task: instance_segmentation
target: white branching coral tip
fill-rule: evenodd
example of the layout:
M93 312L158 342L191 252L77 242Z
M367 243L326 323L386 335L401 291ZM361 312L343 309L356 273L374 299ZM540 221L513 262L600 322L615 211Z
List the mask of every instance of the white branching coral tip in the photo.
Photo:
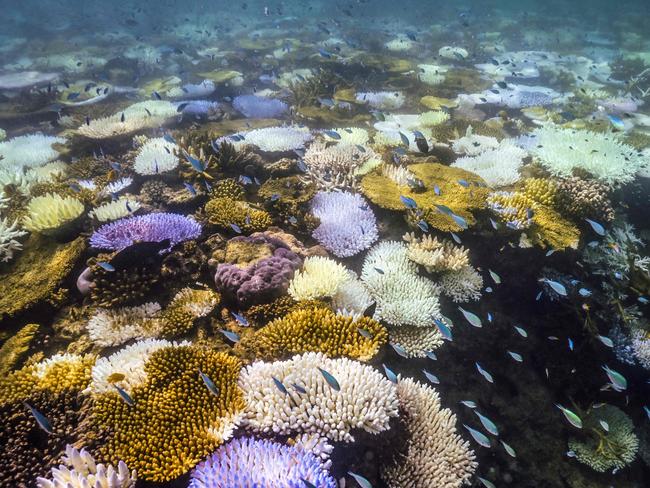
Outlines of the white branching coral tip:
M268 363L258 361L245 368L240 375L239 386L243 389L247 406L243 423L246 428L260 433L289 434L309 433L322 435L333 441L354 442L353 431L357 429L376 434L389 428L390 419L398 414L398 403L395 385L372 367L346 358L331 359L320 353L312 352L294 356L291 360ZM336 390L327 382L324 371L334 377L340 389Z
M17 240L27 234L27 232L20 229L16 220L12 224L5 218L0 219L0 261L7 262L13 258L14 252L22 249L22 244Z
M329 258L320 256L314 256L305 259L302 269L294 274L294 278L290 281L288 292L296 301L330 297L334 296L342 285L352 279L350 274L345 266Z
M473 300L478 300L481 296L481 289L483 285L483 278L470 264L458 270L444 273L439 282L443 294L448 295L455 303L465 302Z

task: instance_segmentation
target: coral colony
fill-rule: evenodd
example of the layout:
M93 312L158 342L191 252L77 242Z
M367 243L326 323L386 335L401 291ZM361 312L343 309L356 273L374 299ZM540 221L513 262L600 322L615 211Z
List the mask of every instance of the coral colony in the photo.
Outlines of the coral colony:
M650 42L648 2L632 0L595 7L585 2L509 2L356 1L213 2L96 2L40 0L4 6L0 52L0 486L20 488L459 488L463 487L628 488L647 486L650 478L650 207Z

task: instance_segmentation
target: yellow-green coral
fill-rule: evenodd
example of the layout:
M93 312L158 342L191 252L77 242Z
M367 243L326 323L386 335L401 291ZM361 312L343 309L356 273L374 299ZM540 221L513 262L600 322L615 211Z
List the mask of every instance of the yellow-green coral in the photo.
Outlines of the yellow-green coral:
M122 460L144 480L160 482L174 479L187 471L232 435L236 419L244 407L243 395L237 384L241 364L240 360L230 355L195 346L180 346L160 349L152 354L145 366L148 381L143 385L134 388L130 394L135 404L131 407L115 392L102 393L96 397L93 413L95 427L107 435L107 440L99 449L104 459L114 463ZM218 389L218 395L211 393L199 374L199 370L211 379Z
M232 224L237 225L242 231L247 233L264 230L272 224L271 216L266 211L257 209L245 202L239 201L224 197L211 199L205 206L205 210L210 223L226 229L230 229Z
M24 219L23 224L26 229L33 232L50 233L79 217L84 212L84 206L78 199L71 197L62 197L57 194L48 193L43 196L36 197L31 199L27 207L27 215Z
M233 200L243 200L245 195L244 189L233 179L229 178L229 179L222 180L213 185L212 190L212 196L219 198L229 198Z
M408 166L408 170L424 183L424 188L411 188L407 185L400 185L382 173L379 169L363 177L361 184L362 191L372 202L381 207L392 210L405 210L406 208L400 196L412 198L417 204L419 209L422 213L421 218L426 221L428 225L442 231L460 231L461 227L448 215L438 210L435 205L444 205L457 215L463 217L471 227L476 221L471 211L484 208L488 190L483 180L473 173L458 168L454 168L435 163L419 163ZM463 180L470 184L468 188L460 184L458 180ZM438 196L434 190L436 186L440 189Z
M525 180L523 192L525 196L540 204L552 207L555 205L557 192L557 186L553 180L544 178L529 178Z
M29 346L39 328L39 324L27 324L13 336L6 340L0 349L0 377L5 377L16 365L21 357L29 348Z
M162 313L161 321L162 325L162 333L166 336L176 336L187 332L193 327L195 319L208 315L220 300L219 294L210 290L198 290L189 288L185 288L177 294L169 305Z
M257 332L252 339L262 356L268 359L277 359L306 352L321 352L330 357L343 356L364 361L370 360L387 341L388 334L385 328L376 321L368 317L354 318L337 314L325 306L314 306L309 308L299 309L291 312L282 318L275 320Z

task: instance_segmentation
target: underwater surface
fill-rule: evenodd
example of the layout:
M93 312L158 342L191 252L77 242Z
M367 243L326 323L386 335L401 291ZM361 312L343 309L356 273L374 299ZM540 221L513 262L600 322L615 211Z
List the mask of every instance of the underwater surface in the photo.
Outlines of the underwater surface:
M82 488L381 488L646 488L650 486L650 49L650 4L646 1L436 1L428 0L256 1L0 0L0 487Z

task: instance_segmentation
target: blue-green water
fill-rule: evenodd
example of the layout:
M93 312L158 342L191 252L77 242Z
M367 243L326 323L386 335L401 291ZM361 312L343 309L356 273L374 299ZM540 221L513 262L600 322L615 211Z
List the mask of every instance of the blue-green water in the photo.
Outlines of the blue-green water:
M0 1L0 373L0 487L92 486L127 487L439 487L642 488L650 485L650 272L648 202L650 183L650 3L642 1L303 1Z

